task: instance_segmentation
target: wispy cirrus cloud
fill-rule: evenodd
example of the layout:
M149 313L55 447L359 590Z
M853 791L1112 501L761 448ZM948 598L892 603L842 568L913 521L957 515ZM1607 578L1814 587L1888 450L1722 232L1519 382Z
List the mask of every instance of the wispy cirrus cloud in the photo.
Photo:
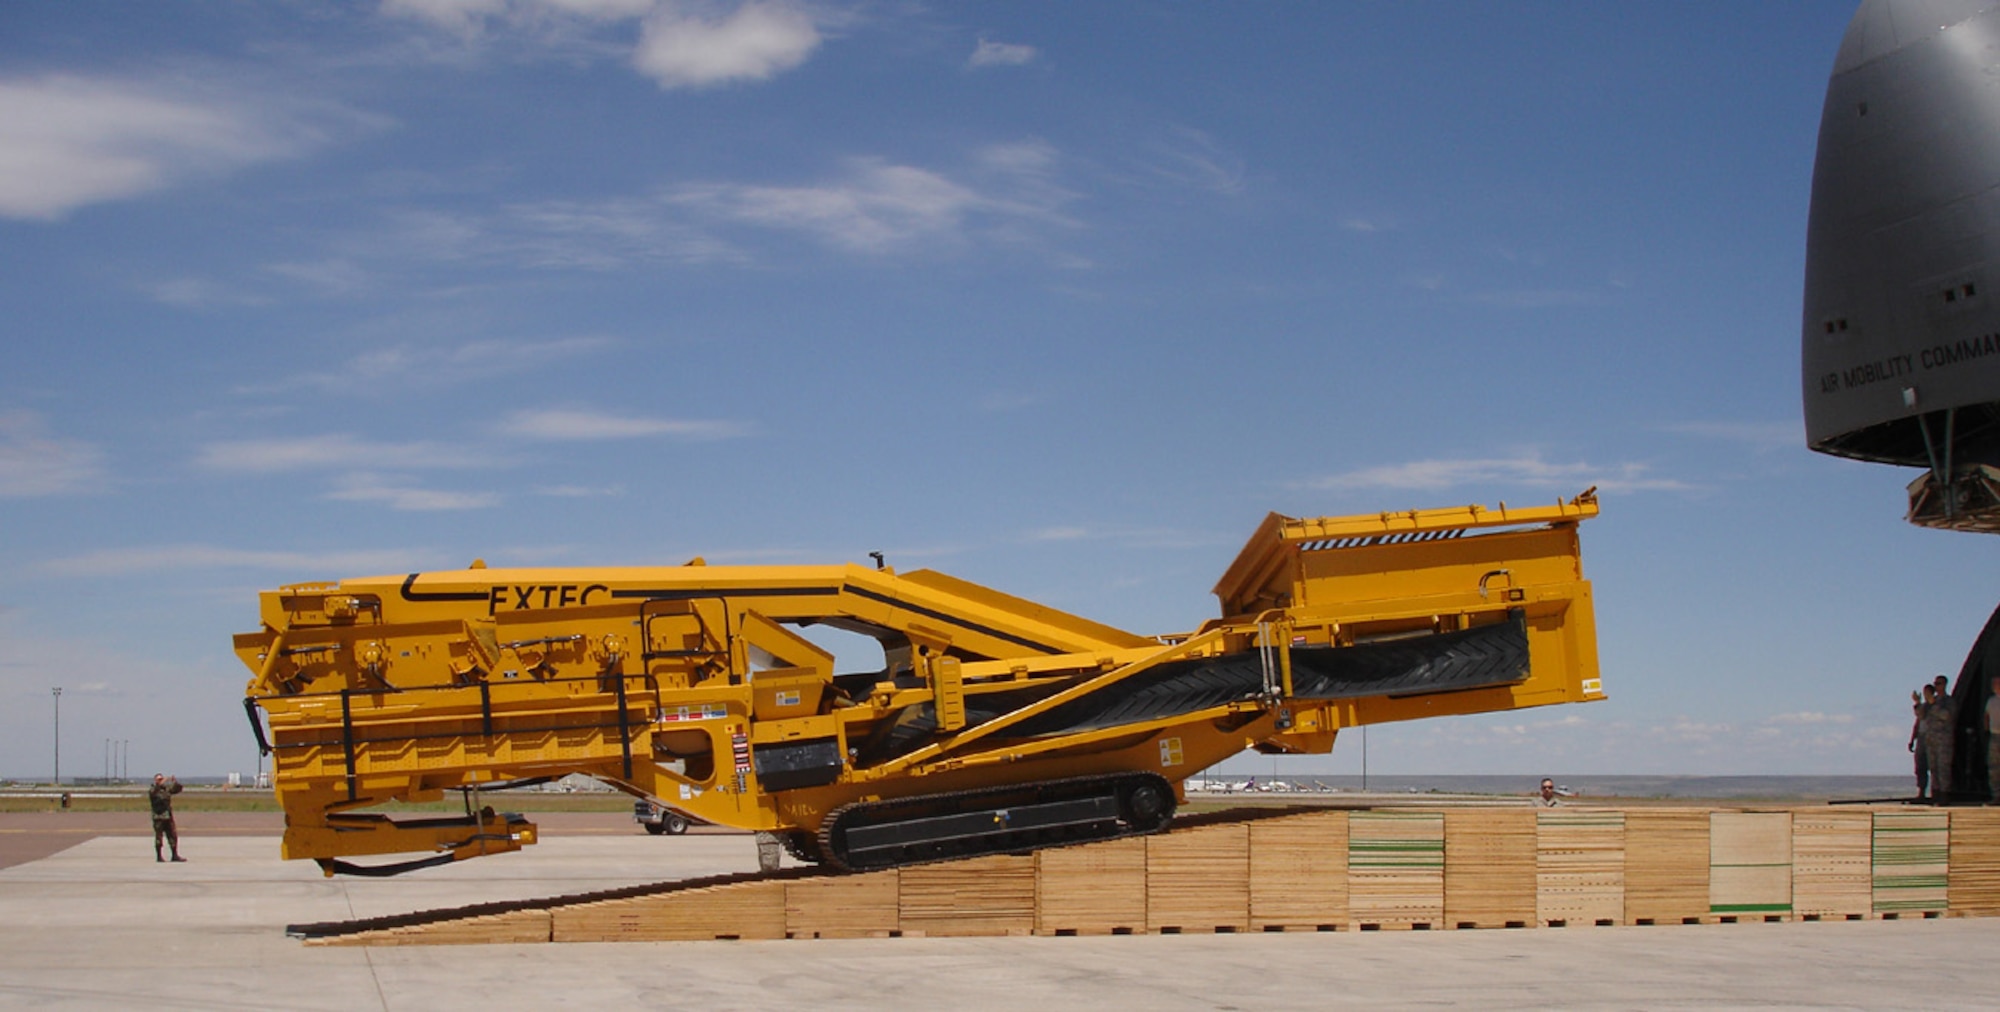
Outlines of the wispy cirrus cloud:
M1142 169L1153 182L1165 182L1177 189L1194 189L1224 195L1235 195L1245 189L1247 170L1244 161L1206 131L1188 127L1176 127L1151 145Z
M547 340L481 340L443 346L395 345L368 350L327 369L290 376L275 381L238 387L237 393L269 394L307 388L343 394L404 390L414 386L431 387L480 381L571 361L616 347L620 341L606 336L581 335Z
M431 442L390 443L367 441L349 434L329 434L314 436L213 442L202 447L196 456L196 465L214 471L270 474L315 469L437 469L490 467L494 462L490 455L469 448Z
M101 488L105 480L103 452L94 444L52 435L42 417L31 410L0 411L0 498L30 498L87 492Z
M354 472L340 476L327 497L335 500L380 503L399 511L432 512L482 509L498 506L503 498L494 492L445 490L422 487L403 477L365 472Z
M294 157L328 142L337 133L383 122L334 106L245 97L239 89L224 97L175 82L66 75L0 80L0 217L53 222L82 207L141 196L197 178L220 175L255 164Z
M354 573L394 572L432 567L440 563L440 554L430 550L377 549L328 552L323 553L242 549L203 544L186 544L103 550L47 561L37 567L40 571L57 576L92 577L163 571L184 571L218 569L247 569L289 572Z
M1603 491L1687 490L1693 487L1676 479L1651 476L1648 464L1629 462L1603 466L1583 462L1565 463L1547 461L1537 453L1505 457L1461 459L1430 459L1361 469L1311 480L1304 487L1329 490L1372 489L1439 490L1467 485L1516 486L1573 490L1593 485Z
M573 409L546 409L516 412L498 427L503 434L520 438L548 441L588 441L659 437L703 441L738 437L747 434L747 427L739 423L718 420L674 419L610 414Z
M1025 65L1034 61L1038 54L1037 49L1029 45L1000 42L982 38L978 42L974 51L968 58L967 66L972 69Z

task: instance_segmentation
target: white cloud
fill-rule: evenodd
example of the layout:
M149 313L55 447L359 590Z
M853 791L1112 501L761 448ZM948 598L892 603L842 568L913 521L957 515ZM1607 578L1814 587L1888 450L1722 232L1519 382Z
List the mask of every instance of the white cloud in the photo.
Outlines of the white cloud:
M383 0L381 9L385 14L419 20L455 34L468 37L479 34L489 19L506 14L510 8L509 0Z
M207 280L192 278L177 278L141 286L142 290L161 303L188 309L202 309L226 306L266 306L271 300L265 297L235 290Z
M861 251L880 251L927 237L954 233L969 213L985 203L977 193L929 170L865 160L856 164L851 178L843 183L803 187L714 184L682 188L673 198L674 202L742 223L812 232L837 245Z
M1209 134L1198 129L1182 127L1177 129L1157 146L1157 157L1150 166L1151 172L1179 186L1190 187L1226 195L1239 193L1245 188L1246 168L1241 159L1227 150Z
M1033 61L1037 55L1035 47L1027 45L1003 43L981 38L968 60L967 66L974 68L1024 65Z
M770 0L754 0L723 16L707 16L693 4L663 3L645 18L633 65L664 88L707 87L738 81L762 80L802 64L823 40L812 17L799 7Z
M454 511L488 508L500 505L501 496L488 492L462 492L428 489L401 482L390 476L361 472L343 475L337 480L335 489L328 494L328 498L345 501L384 503L398 511Z
M1324 489L1369 489L1441 490L1464 485L1509 485L1576 490L1593 485L1603 491L1685 490L1691 487L1675 479L1649 477L1647 464L1624 462L1606 467L1583 462L1557 463L1544 460L1538 453L1503 458L1424 460L1362 469L1309 481L1306 487Z
M211 569L246 569L350 574L398 572L424 568L436 562L437 554L427 551L395 550L368 550L321 553L245 550L198 544L121 549L107 549L43 563L38 569L54 575L88 577L109 576L156 571L187 571Z
M256 109L236 99L176 96L157 83L53 76L0 82L0 217L54 221L83 206L147 194L200 175L220 174L252 164L293 156L325 139L321 129L307 126L298 115L279 115L273 108Z
M1815 711L1800 711L1777 714L1766 719L1766 724L1800 726L1823 725L1842 725L1854 723L1855 718L1849 714L1831 714Z
M267 394L307 388L345 394L362 394L405 389L414 386L432 387L483 380L570 361L617 346L618 342L610 337L578 336L541 341L488 340L441 347L399 345L369 350L328 370L237 388L240 393Z
M256 473L280 473L319 468L461 468L487 466L491 461L462 449L434 443L373 443L343 433L308 437L215 442L201 448L196 464L208 470Z
M745 435L745 429L736 423L712 420L668 419L611 415L577 410L546 409L516 412L499 427L504 434L529 439L551 441L579 441L657 437L670 437L688 440L713 440Z
M0 498L27 498L90 491L103 481L103 454L97 447L85 442L51 436L39 415L25 410L0 412Z

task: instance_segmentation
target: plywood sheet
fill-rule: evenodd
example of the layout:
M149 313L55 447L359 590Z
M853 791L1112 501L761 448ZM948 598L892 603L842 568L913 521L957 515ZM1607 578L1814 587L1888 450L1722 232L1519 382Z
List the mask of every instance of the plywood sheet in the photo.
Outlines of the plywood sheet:
M900 904L899 871L892 869L854 875L833 875L789 881L785 885L786 935L792 938L840 938L883 937L900 932Z
M1982 808L1955 808L1950 813L1948 900L1949 910L1956 915L2000 916L2000 809Z
M1037 851L1038 875L1037 933L1106 934L1116 932L1145 932L1147 923L1147 841L1140 837Z
M1144 838L1147 846L1147 927L1149 931L1209 932L1246 930L1249 923L1249 825L1239 823L1186 828Z
M778 881L752 881L552 908L552 939L557 942L706 940L719 938L778 939L785 937L785 883Z
M1624 913L1624 814L1616 810L1538 811L1537 882L1537 918L1544 924L1560 922L1567 925L1618 924Z
M1793 912L1801 916L1819 918L1846 918L1868 914L1872 906L1872 814L1864 810L1802 809L1793 813Z
M1354 925L1378 926L1441 925L1444 915L1444 817L1437 813L1375 811L1351 813L1349 820L1349 918Z
M899 919L904 935L959 936L1030 934L1034 930L1036 896L1035 873L1036 859L1032 854L991 856L901 869L899 884Z
M1252 929L1346 927L1348 923L1348 812L1326 811L1250 823L1250 923Z
M1706 809L1635 809L1625 812L1625 924L1678 924L1708 916L1710 909L1710 812Z
M1790 812L1719 811L1711 813L1710 912L1720 915L1782 915L1791 913L1792 824Z
M1947 907L1949 844L1949 815L1943 810L1927 811L1878 811L1874 813L1872 859L1874 912L1899 914L1942 911Z
M1534 809L1452 809L1444 812L1444 924L1451 927L1487 927L1528 926L1537 919L1537 818Z

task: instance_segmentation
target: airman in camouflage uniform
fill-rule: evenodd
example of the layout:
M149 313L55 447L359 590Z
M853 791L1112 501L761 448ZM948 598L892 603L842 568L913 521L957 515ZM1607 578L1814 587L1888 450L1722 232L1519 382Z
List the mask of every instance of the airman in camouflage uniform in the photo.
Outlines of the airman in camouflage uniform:
M1920 735L1927 758L1931 780L1931 800L1938 801L1948 799L1951 788L1951 769L1956 710L1949 694L1937 690L1935 686L1926 686L1924 690L1926 705L1921 722Z
M1991 694L1986 704L1984 713L1985 727L1988 736L1987 757L1987 774L1992 797L2000 802L2000 676L1991 680Z
M148 792L155 838L156 863L164 861L162 854L162 839L170 846L173 862L185 861L178 853L177 827L172 810L172 796L184 790L177 779L156 773L153 783Z

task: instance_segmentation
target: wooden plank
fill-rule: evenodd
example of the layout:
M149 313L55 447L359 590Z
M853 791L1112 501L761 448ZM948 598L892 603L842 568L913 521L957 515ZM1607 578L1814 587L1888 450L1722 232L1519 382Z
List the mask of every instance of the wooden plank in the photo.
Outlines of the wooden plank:
M1804 809L1793 812L1793 913L1806 918L1858 918L1869 914L1872 907L1872 814L1864 810Z
M900 932L899 908L900 904L899 871L892 869L855 875L834 875L788 881L785 885L786 938L837 938L888 937Z
M780 939L785 937L785 883L781 881L753 881L675 891L662 894L553 907L551 936L553 941L654 941L730 939Z
M1153 932L1245 931L1249 923L1249 825L1238 823L1188 828L1145 838L1147 846L1147 929Z
M900 869L899 894L899 919L903 934L929 936L986 936L1031 934L1035 927L1036 884L1034 855L1010 853Z
M1251 930L1346 928L1348 921L1348 812L1326 811L1250 823L1249 901Z
M551 941L551 915L549 910L521 910L418 925L362 932L306 941L307 945L362 946L383 946L546 943Z
M1624 814L1618 810L1538 811L1537 816L1537 919L1543 924L1583 925L1618 924L1624 913Z
M1949 817L1945 810L1907 811L1879 810L1874 813L1872 857L1873 911L1879 914L1915 914L1944 911L1948 905Z
M1444 915L1444 818L1438 813L1377 811L1351 813L1349 820L1348 886L1350 923L1363 928L1434 926L1442 923Z
M1710 913L1710 812L1706 809L1633 809L1625 812L1625 924L1678 924L1701 920Z
M1529 926L1537 920L1537 821L1534 809L1456 809L1444 811L1444 926L1459 928Z
M1792 825L1790 812L1718 811L1711 813L1710 912L1718 915L1763 917L1788 915L1792 909L1791 885Z
M1948 906L1951 913L1960 916L2000 916L2000 809L1984 808L1955 808L1950 811Z
M1148 852L1146 839L1135 838L1037 851L1037 883L1036 934L1088 934L1143 933L1147 928L1147 880Z

